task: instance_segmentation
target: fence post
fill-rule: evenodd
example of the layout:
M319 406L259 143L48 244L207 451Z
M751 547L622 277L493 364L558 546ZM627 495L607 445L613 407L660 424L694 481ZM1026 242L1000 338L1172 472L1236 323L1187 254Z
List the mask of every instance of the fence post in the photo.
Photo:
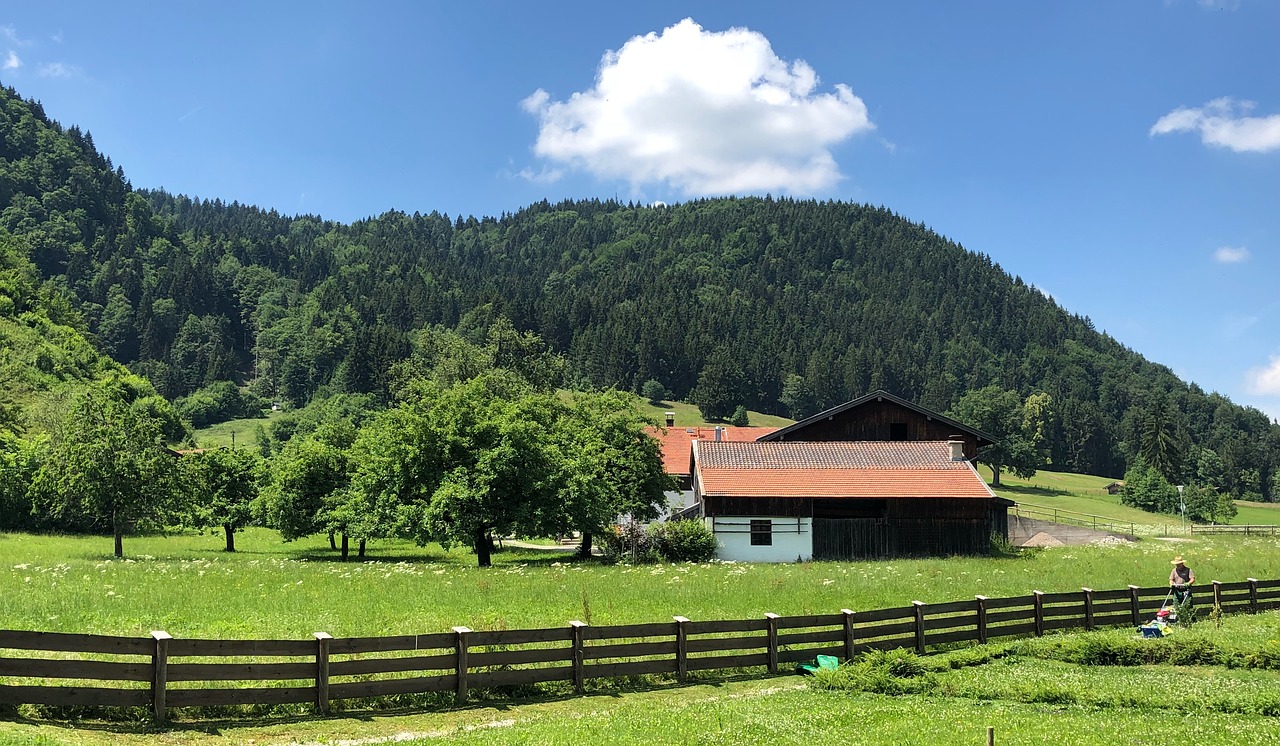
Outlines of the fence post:
M1085 630L1092 631L1094 627L1093 618L1093 589L1084 586L1082 589L1084 596L1084 616Z
M1042 636L1044 632L1044 617L1043 598L1044 592L1037 590L1033 592L1034 620L1034 632L1037 637Z
M978 640L980 644L986 644L988 636L987 624L988 608L988 597L981 595L976 595L977 610L977 628Z
M779 667L778 642L778 623L779 615L775 613L766 613L768 656L768 670L770 674L777 675Z
M1129 585L1128 587L1130 594L1131 616L1132 626L1137 627L1141 625L1139 606L1139 587L1135 585Z
M169 642L172 638L170 634L164 631L152 631L150 635L155 644L153 655L153 674L151 695L154 719L160 723L164 723L166 716L166 700L168 649Z
M455 634L456 661L455 666L457 675L456 688L456 700L458 704L465 704L468 697L468 683L467 679L468 659L468 639L472 630L465 626L457 626L452 628Z
M844 628L844 634L845 656L848 661L853 659L855 652L854 623L855 611L848 609L842 609Z
M316 665L317 709L320 715L327 714L329 707L329 666L330 648L332 637L326 632L315 632L314 637L317 643Z
M1213 599L1214 606L1221 611L1221 581L1215 580L1212 581L1213 591Z
M687 632L686 626L690 620L682 616L675 616L673 618L677 625L676 631L677 663L677 675L678 681L683 682L687 679L688 667Z
M575 620L569 622L571 629L573 681L575 692L581 694L584 689L584 628L590 625L581 621Z
M922 656L925 652L925 633L924 610L926 603L916 600L912 602L914 608L915 630L915 651Z
M1249 585L1250 614L1258 614L1258 580L1255 578L1247 578Z

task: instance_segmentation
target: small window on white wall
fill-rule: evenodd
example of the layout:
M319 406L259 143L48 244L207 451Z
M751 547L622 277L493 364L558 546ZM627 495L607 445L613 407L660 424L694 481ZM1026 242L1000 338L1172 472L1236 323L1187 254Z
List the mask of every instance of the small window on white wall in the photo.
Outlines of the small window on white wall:
M766 520L751 520L750 524L751 546L772 546L772 520L764 519Z

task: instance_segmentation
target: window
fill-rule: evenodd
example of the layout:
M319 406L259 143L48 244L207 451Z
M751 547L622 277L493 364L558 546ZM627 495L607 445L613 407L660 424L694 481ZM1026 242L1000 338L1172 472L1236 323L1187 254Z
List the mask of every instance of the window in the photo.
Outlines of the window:
M751 520L750 524L751 546L772 546L772 521L768 519L763 520Z
M901 422L895 422L890 424L890 441L908 441L908 427L907 423Z

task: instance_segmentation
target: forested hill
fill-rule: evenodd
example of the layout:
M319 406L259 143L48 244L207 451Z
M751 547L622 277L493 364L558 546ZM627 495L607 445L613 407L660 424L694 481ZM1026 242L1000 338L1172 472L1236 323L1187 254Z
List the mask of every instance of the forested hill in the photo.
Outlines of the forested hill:
M992 384L1027 395L1048 392L1055 411L1044 441L1054 468L1118 476L1146 438L1164 438L1185 455L1180 468L1193 469L1198 448L1211 448L1226 465L1236 493L1269 495L1280 458L1280 430L1262 414L1178 380L1168 368L1144 360L991 261L883 208L843 203L750 198L705 200L658 208L595 200L534 204L513 214L481 219L393 212L348 225L239 205L134 190L83 133L51 123L36 105L4 92L0 163L0 227L27 240L43 278L73 294L100 348L149 378L172 399L225 379L248 384L259 394L303 403L316 395L346 391L385 393L389 365L409 354L412 330L431 324L482 330L497 315L538 334L569 359L569 386L614 385L634 391L653 378L683 399L710 366L751 409L800 415L882 388L943 412L967 391Z

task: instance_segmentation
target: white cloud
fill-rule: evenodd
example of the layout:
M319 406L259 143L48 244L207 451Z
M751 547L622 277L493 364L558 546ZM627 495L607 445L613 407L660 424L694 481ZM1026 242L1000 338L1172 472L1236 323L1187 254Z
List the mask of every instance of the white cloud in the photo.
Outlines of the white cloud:
M1264 152L1280 149L1280 113L1262 117L1246 116L1257 105L1250 101L1236 101L1228 96L1211 101L1200 108L1180 107L1160 118L1148 131L1151 136L1180 132L1198 132L1204 144L1225 147L1237 152Z
M16 70L22 66L22 61L13 50L9 50L3 65L3 69L8 70Z
M1280 395L1280 356L1271 357L1269 365L1265 367L1251 369L1248 373L1248 387L1249 393L1259 395Z
M1245 261L1250 257L1250 253L1248 249L1244 247L1238 247L1222 246L1215 250L1213 255L1215 260L1220 263L1241 263Z
M688 18L660 32L631 38L618 50L603 55L594 87L558 102L540 88L520 103L525 110L539 118L540 128L534 148L535 155L609 179L625 179L635 185L664 182L689 195L769 191L810 194L829 188L842 177L829 148L858 133L873 130L865 105L846 84L837 84L833 92L819 94L817 73L803 60L788 62L776 56L765 36L745 28L710 33Z
M43 77L60 78L69 78L78 76L81 70L76 66L59 62L52 63L42 63L38 69L38 74Z
M0 26L0 33L6 40L15 45L20 46L27 46L31 44L31 40L23 39L18 35L17 30L11 25Z

